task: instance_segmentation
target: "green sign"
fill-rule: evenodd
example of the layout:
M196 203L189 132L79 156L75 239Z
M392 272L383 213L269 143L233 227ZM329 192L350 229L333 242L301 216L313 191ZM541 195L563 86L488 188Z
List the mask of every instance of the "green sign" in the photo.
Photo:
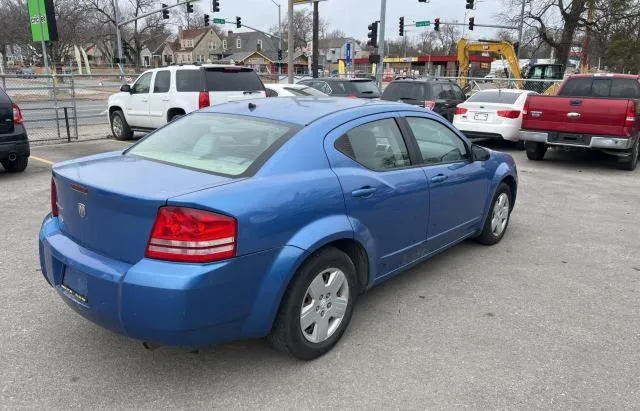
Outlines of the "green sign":
M429 21L417 21L416 23L416 27L427 27L431 25L431 22Z
M225 24L225 19L215 18L213 20L214 25L215 24Z
M44 0L27 0L27 3L29 15L32 38L34 42L49 41L49 29L48 27Z

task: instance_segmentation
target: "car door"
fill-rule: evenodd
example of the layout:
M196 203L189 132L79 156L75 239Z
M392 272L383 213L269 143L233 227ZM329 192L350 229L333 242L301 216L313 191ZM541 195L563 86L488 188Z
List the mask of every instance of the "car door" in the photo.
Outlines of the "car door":
M149 119L149 94L153 73L154 72L148 72L143 74L139 77L131 88L131 94L127 108L126 116L128 122L131 126L147 128L151 127L151 123Z
M170 101L169 94L171 86L171 74L169 70L159 70L155 72L153 80L153 86L150 94L149 95L149 115L150 127L158 128L167 123L167 111L170 107L169 106Z
M424 165L423 169L430 187L429 222L426 234L429 251L434 252L453 244L467 237L480 228L489 187L490 175L483 162L472 162L468 143L445 122L420 116L410 116L403 118L416 141Z
M421 257L426 252L425 239L429 207L429 192L425 175L413 154L409 154L408 146L394 117L389 114L382 114L355 120L333 130L325 139L325 149L332 168L339 179L343 192L347 213L354 229L356 237L366 245L370 260L375 262L371 268L373 276L380 278Z

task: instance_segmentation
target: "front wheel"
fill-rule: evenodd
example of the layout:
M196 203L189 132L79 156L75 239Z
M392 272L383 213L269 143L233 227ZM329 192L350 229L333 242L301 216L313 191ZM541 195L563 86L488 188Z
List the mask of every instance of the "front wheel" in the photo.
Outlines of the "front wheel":
M481 234L477 237L477 241L485 245L493 245L501 241L507 229L510 218L512 199L512 195L510 187L505 183L501 183L496 192Z
M538 142L527 141L525 144L526 153L529 160L537 161L541 161L544 157L548 148L546 144Z
M269 337L270 342L278 349L302 360L312 360L326 353L338 342L345 330L351 317L357 294L356 277L354 264L346 254L336 248L326 248L316 253L299 269L285 294L273 329Z
M640 155L640 139L635 144L631 151L629 156L623 160L620 165L621 169L629 171L634 171L638 163Z

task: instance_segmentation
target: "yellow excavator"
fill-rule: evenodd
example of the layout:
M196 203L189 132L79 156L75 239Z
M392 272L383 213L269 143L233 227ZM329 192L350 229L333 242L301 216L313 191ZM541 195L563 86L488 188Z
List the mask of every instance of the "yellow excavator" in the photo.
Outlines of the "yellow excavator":
M544 88L544 94L555 94L558 88L557 81L563 78L563 69L561 64L537 64L530 67L526 77L528 79L543 79L550 80L550 82L543 82L525 81L521 72L516 52L512 43L505 41L484 40L480 41L469 41L463 38L458 41L457 48L457 55L459 67L460 85L463 89L468 83L470 60L470 53L475 52L487 53L502 56L507 62L513 78L517 87L520 88L529 89L540 92Z

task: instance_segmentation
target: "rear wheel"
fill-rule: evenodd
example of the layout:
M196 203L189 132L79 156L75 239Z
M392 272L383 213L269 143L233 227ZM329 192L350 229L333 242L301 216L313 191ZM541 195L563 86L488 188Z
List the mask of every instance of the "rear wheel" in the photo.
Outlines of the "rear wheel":
M7 172L23 172L27 168L28 162L28 156L18 156L14 161L4 160L2 161L2 165Z
M525 144L526 153L529 160L539 161L543 160L546 153L548 147L544 143L527 141Z
M122 111L118 110L111 113L111 126L112 132L114 136L117 140L130 140L133 136L133 132L127 122Z
M340 339L350 320L357 295L355 269L354 265L350 258L340 250L330 247L316 253L300 268L285 294L272 332L269 336L269 340L277 349L303 360L312 360L328 352Z
M623 160L620 165L621 169L629 171L634 171L638 163L640 154L640 139L635 144L630 153L629 157Z

